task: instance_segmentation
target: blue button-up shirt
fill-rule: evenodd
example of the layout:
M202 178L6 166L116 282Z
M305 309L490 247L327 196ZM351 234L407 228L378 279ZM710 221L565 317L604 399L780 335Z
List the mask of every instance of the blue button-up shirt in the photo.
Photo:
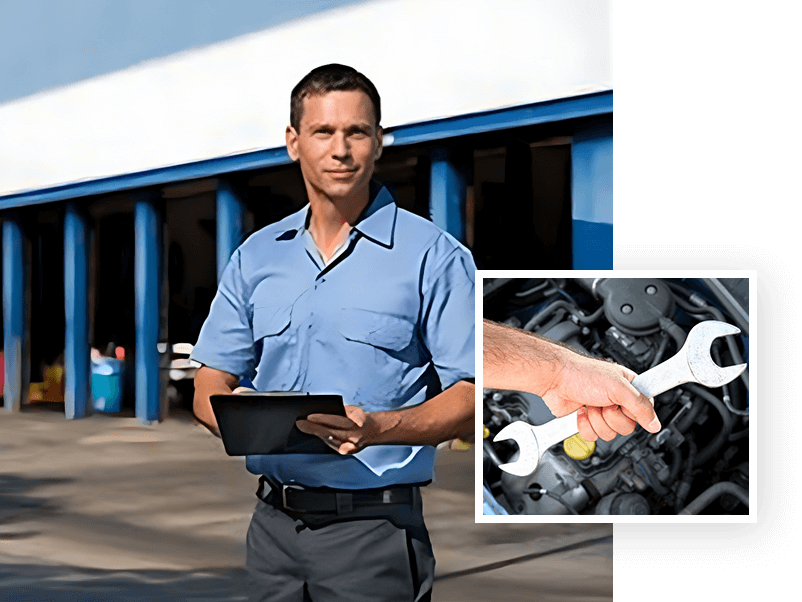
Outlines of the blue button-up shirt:
M235 251L222 276L217 293L192 355L193 359L219 370L250 379L259 391L299 391L316 394L341 394L346 404L355 405L370 413L421 404L460 380L474 377L474 288L475 266L470 253L457 241L430 222L397 207L387 189L372 187L373 199L351 231L342 252L326 267L308 231L309 207L255 233ZM248 456L247 469L281 483L346 488L367 488L431 480L435 450L427 446L370 446L352 456L299 454Z

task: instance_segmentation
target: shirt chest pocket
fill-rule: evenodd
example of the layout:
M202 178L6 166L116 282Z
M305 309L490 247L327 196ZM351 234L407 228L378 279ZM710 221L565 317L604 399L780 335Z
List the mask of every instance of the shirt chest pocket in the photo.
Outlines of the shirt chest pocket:
M254 308L253 321L253 337L255 342L259 342L263 339L274 337L278 337L288 331L291 322L292 306L286 306L272 305L262 307Z
M350 341L361 343L382 349L399 352L411 348L415 349L419 346L416 325L407 318L360 309L352 308L346 308L337 312L335 320L336 328L343 337Z

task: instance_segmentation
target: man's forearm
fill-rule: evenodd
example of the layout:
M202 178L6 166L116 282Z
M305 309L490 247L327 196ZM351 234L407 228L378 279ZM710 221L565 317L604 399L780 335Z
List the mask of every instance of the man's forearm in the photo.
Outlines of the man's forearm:
M369 415L377 421L378 433L366 445L398 444L411 445L436 445L444 441L457 438L469 441L474 439L475 386L465 381L459 381L451 387L429 400L414 407L385 412L377 412Z
M220 435L217 423L211 406L210 397L216 394L230 394L239 381L235 376L203 365L196 373L195 380L195 391L193 401L193 411L196 418L213 433L219 437Z
M483 387L487 388L521 390L541 395L548 391L561 368L563 355L572 351L528 332L510 327L483 319Z

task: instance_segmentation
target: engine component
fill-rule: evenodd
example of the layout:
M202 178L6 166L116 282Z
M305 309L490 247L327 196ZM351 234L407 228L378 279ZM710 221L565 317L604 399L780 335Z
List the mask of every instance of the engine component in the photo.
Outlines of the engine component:
M578 279L578 283L594 294L597 298L603 300L604 314L608 321L626 334L640 336L658 332L660 328L660 319L671 314L674 308L674 299L667 285L657 279L631 279L599 278L597 279Z
M664 429L653 435L639 428L633 434L574 448L568 442L545 451L536 472L521 477L500 472L498 465L516 461L521 453L513 441L490 442L505 426L520 419L538 425L554 419L540 398L519 392L484 390L484 423L490 435L484 440L484 488L509 514L673 514L684 513L721 514L744 514L748 512L749 400L748 372L718 390L688 383L655 397L655 407ZM641 373L658 364L681 348L694 324L712 319L739 325L742 335L719 338L712 347L712 357L720 367L743 362L748 352L748 280L683 279L604 279L505 279L502 286L492 287L492 279L484 279L484 318L526 328L539 335L558 340L586 354L615 361Z
M596 514L605 515L646 515L650 514L648 502L643 496L637 493L628 493L616 492L601 499L596 508Z
M563 442L563 449L568 456L574 460L583 460L589 458L595 450L596 445L595 442L586 442L577 432L577 434L567 439Z

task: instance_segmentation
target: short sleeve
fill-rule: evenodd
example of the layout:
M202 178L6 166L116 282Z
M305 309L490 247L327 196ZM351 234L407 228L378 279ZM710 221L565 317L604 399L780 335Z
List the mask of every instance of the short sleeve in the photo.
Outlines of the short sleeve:
M475 378L475 265L469 251L448 235L443 233L429 251L423 268L421 330L424 342L432 357L432 362L437 372L443 389L450 387L458 381Z
M245 377L252 379L255 374L256 362L252 327L252 315L242 274L240 249L237 249L224 270L209 312L192 353L191 358L209 367L230 373L240 378Z

